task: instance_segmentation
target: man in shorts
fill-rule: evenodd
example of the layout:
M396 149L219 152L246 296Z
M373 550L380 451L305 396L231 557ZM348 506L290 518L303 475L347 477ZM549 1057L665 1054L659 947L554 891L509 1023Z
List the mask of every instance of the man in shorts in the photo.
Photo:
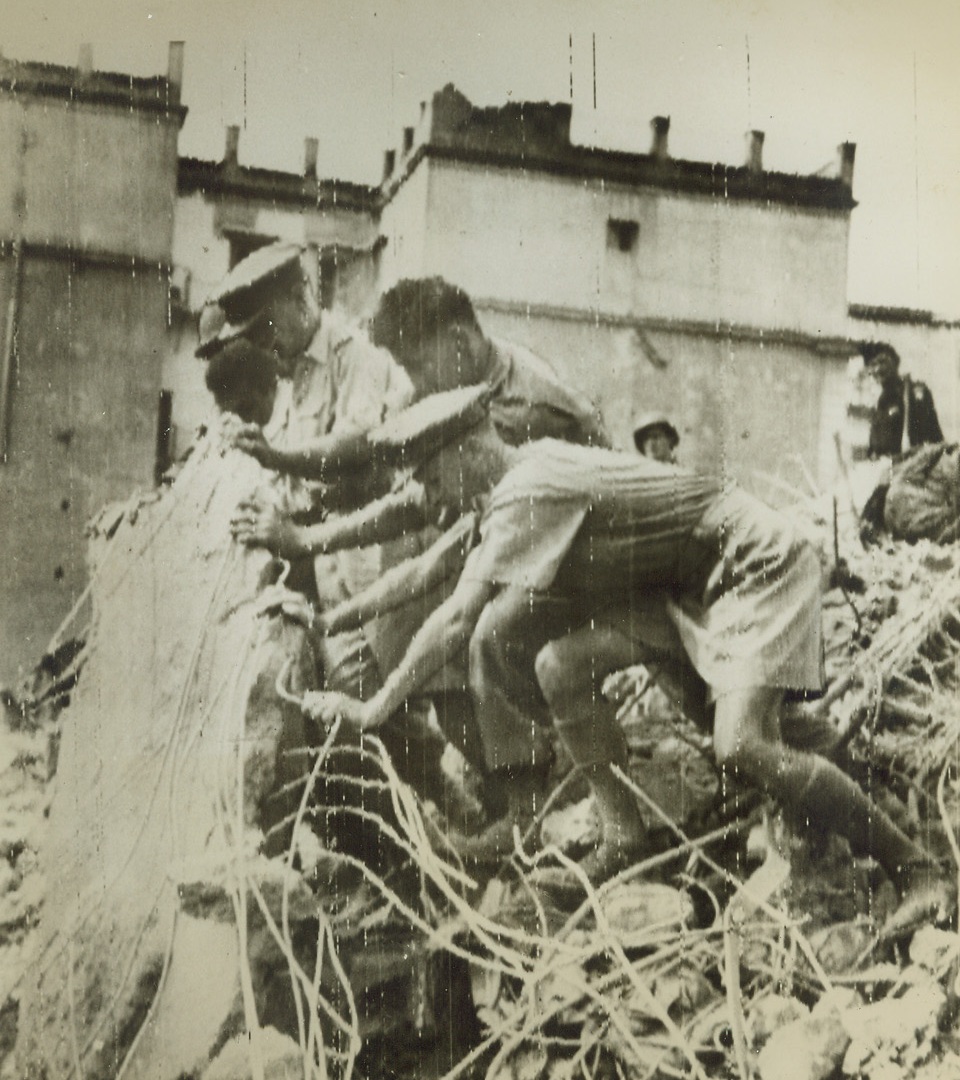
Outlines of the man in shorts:
M903 833L840 769L822 757L785 746L780 734L780 710L786 690L815 691L821 689L820 562L814 550L789 521L740 489L710 477L638 456L545 440L520 449L507 446L496 435L483 392L458 391L398 415L392 429L408 460L421 460L420 477L430 497L482 508L480 535L453 593L428 619L378 693L364 703L336 694L307 695L308 713L326 723L340 716L362 731L376 727L441 666L447 653L468 644L481 739L490 768L536 766L540 743L534 720L552 719L574 762L584 769L595 794L604 839L583 863L587 875L597 882L633 863L644 848L644 823L634 798L611 765L625 763L624 741L611 706L597 692L606 674L655 655L642 613L651 596L667 591L670 617L684 650L715 701L714 748L724 775L749 781L777 798L792 815L843 834L855 850L876 857L901 894L901 922L944 912L952 903L952 890L926 851Z

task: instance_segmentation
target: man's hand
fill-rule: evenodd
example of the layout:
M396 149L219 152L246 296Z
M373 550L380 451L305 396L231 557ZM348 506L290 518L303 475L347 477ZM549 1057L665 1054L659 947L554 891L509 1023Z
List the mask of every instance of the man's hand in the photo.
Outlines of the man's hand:
M376 725L377 719L368 704L339 691L308 691L303 695L302 706L304 714L325 727L329 726L339 719L349 726L359 731L364 731Z
M225 428L225 436L229 445L251 456L263 466L272 469L276 467L276 456L275 452L266 439L260 426L252 423L234 422Z
M315 613L312 625L315 634L322 637L334 636L342 631L336 623L330 619L328 612L319 611Z
M249 547L265 547L273 554L286 559L293 559L309 554L298 527L282 512L272 505L256 498L252 498L240 503L231 522L231 533L237 541Z

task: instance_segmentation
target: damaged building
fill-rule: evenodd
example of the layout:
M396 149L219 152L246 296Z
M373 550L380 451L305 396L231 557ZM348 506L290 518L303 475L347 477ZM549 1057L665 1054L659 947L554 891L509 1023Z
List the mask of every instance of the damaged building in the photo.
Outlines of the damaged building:
M160 376L169 339L167 327L176 186L177 140L187 110L180 102L183 46L173 44L167 76L144 79L94 71L91 50L85 50L76 69L0 59L0 152L5 163L0 188L0 315L4 321L0 365L0 552L9 571L0 585L0 683L10 684L41 656L57 626L83 592L87 579L84 525L105 503L157 482L157 463L166 457L171 401Z
M355 312L370 309L378 293L402 278L441 275L467 290L488 330L547 355L564 377L598 402L618 443L628 446L631 422L640 402L670 411L681 425L687 460L698 464L716 461L722 449L735 475L748 460L783 458L783 427L758 408L774 390L805 404L798 445L790 446L819 477L831 473L833 413L851 351L846 324L846 258L852 197L853 145L840 147L837 178L788 176L763 170L763 132L750 132L746 165L735 167L672 159L668 149L669 118L654 117L649 152L625 153L578 146L570 141L571 106L531 102L477 109L451 84L423 104L417 124L404 129L399 147L385 151L382 181L375 191L346 190L333 213L333 184L309 206L289 207L281 224L276 206L262 207L228 177L254 182L259 170L237 168L232 130L223 163L207 163L203 195L213 227L203 243L220 251L218 267L257 240L302 238L317 245L325 297ZM197 188L200 163L181 162L178 231ZM345 218L365 198L370 235L358 242ZM368 261L366 294L356 286L358 258ZM277 206L285 188L301 178L274 176ZM316 218L322 219L328 236L317 237Z

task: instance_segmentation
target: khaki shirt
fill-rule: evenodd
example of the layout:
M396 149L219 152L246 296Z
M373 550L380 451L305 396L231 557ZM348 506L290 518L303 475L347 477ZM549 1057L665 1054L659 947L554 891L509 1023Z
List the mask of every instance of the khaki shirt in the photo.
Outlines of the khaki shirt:
M500 437L510 445L517 446L540 439L553 438L578 444L608 447L610 442L598 408L584 395L568 386L561 380L548 362L527 348L494 338L493 345L499 371L492 381L495 391L491 404L491 415Z
M387 351L376 347L346 321L342 313L324 311L319 329L295 369L291 380L282 382L272 417L266 431L268 440L286 448L299 447L330 433L369 430L383 422L387 415L409 405L413 398L413 387L406 373Z

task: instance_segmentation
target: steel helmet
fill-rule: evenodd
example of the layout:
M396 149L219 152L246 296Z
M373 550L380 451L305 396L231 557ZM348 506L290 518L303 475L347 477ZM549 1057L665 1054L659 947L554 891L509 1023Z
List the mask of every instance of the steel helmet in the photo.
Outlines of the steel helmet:
M678 445L680 438L676 429L669 419L664 413L649 411L639 415L634 422L633 436L635 445L639 451L642 447L643 439L647 432L654 428L663 428L666 432L672 449Z

